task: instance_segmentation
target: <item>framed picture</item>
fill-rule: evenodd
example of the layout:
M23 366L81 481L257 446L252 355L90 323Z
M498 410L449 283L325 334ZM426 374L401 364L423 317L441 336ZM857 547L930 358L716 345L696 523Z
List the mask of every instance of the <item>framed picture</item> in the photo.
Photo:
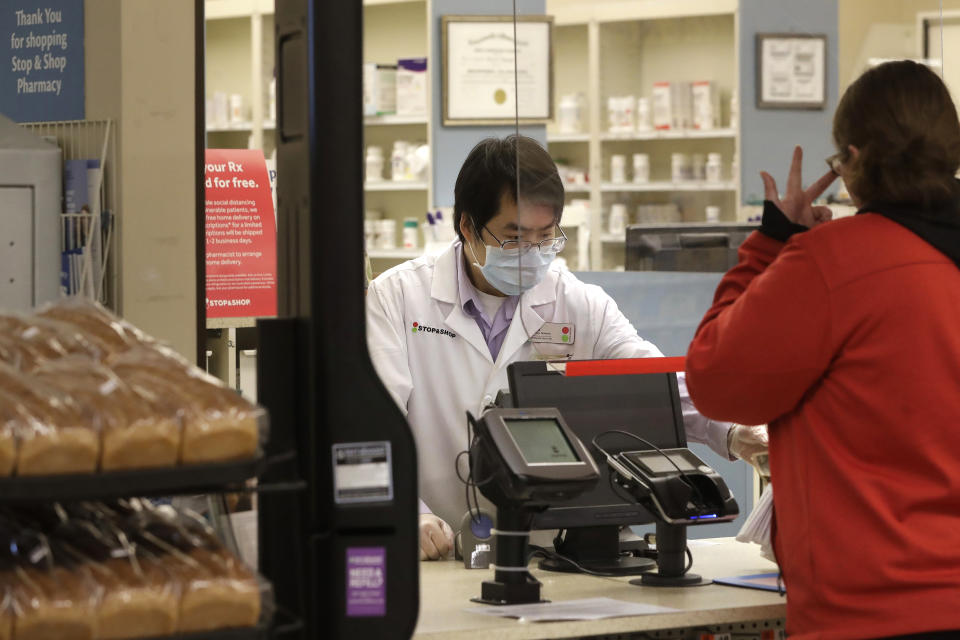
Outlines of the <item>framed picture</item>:
M758 109L825 109L827 80L826 75L826 57L827 39L826 35L760 33L756 35L756 105Z
M553 81L552 16L518 16L514 25L514 16L443 16L442 21L442 98L444 126L469 125L512 124L518 117L520 124L541 124L553 118Z

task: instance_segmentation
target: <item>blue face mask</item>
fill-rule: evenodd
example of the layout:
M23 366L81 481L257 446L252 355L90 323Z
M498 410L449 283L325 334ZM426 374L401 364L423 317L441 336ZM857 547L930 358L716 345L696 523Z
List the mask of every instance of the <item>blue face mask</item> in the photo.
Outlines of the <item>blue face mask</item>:
M480 268L481 273L489 284L505 295L518 295L534 287L543 280L553 260L558 254L554 251L542 251L532 248L523 256L514 251L508 252L498 246L484 245L486 249L485 264L481 266L474 260L473 265Z

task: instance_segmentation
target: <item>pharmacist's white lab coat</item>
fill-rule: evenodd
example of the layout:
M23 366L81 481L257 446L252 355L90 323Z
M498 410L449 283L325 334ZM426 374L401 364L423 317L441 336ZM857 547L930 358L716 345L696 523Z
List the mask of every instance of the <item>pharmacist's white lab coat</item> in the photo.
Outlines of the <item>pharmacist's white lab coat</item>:
M367 335L371 358L384 384L408 419L417 442L420 497L432 511L457 529L466 510L464 487L455 474L455 456L467 447L466 410L476 415L494 400L498 391L508 387L506 368L512 362L542 358L605 359L662 356L656 346L640 338L611 297L599 287L583 283L567 270L554 263L542 282L522 295L498 356L494 361L475 319L463 311L459 293L457 265L460 244L456 242L438 256L425 256L390 269L370 283L367 295ZM681 376L680 386L687 440L706 443L721 455L729 456L725 440L729 424L713 422L695 412ZM574 344L533 344L528 340L547 322L574 324Z

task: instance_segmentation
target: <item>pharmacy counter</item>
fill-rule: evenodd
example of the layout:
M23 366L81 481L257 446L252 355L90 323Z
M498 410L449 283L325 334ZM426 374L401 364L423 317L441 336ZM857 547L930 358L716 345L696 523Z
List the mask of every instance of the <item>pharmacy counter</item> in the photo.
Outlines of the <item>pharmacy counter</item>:
M606 578L532 570L533 575L543 583L542 597L554 602L601 597L673 608L676 612L593 621L526 623L467 612L466 608L477 606L469 599L479 595L481 581L492 578L493 571L465 570L460 562L421 562L421 597L420 612L414 638L470 639L493 638L508 640L602 636L640 631L700 628L714 628L718 631L751 632L759 635L761 629L783 628L786 599L773 592L725 586L716 584L687 588L656 588L629 585L630 578ZM738 543L729 537L691 542L694 560L692 571L708 578L751 575L776 571L775 565L761 557L757 545Z

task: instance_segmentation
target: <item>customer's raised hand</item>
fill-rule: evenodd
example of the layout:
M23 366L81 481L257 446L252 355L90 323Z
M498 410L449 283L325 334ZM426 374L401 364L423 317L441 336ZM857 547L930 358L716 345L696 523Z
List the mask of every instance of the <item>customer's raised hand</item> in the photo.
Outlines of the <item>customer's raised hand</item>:
M838 176L830 170L804 190L802 184L802 168L803 150L798 145L794 150L792 161L788 177L786 193L780 198L775 180L768 172L761 172L765 193L765 199L773 202L785 215L792 222L811 228L832 218L832 211L827 206L813 206L812 204L833 182Z

